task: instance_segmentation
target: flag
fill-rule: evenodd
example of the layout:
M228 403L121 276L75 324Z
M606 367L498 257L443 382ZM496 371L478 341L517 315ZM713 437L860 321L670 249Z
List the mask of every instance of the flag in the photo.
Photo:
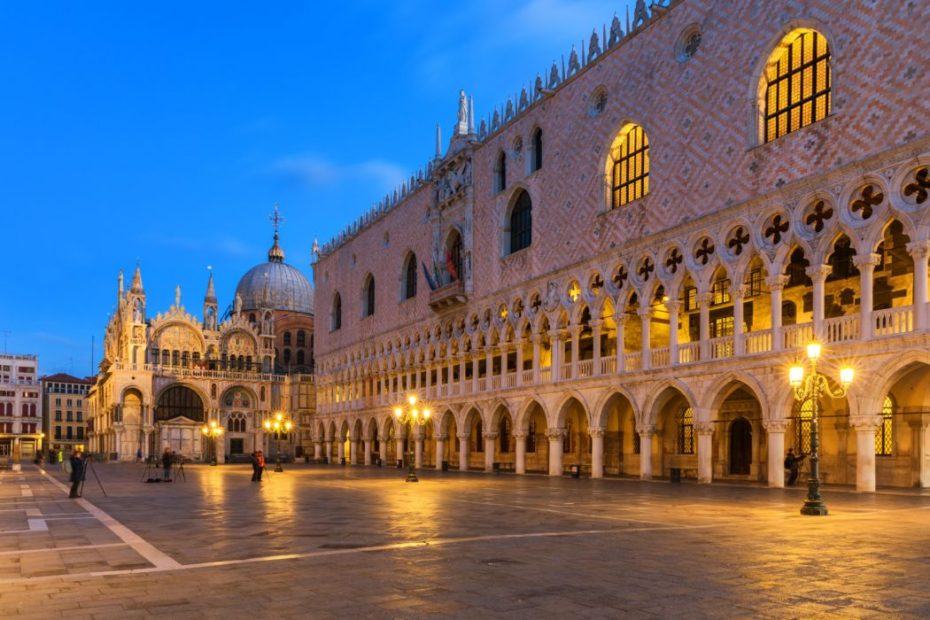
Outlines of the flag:
M426 265L421 260L421 264L425 278L429 287L431 291L436 290L436 284L431 275Z

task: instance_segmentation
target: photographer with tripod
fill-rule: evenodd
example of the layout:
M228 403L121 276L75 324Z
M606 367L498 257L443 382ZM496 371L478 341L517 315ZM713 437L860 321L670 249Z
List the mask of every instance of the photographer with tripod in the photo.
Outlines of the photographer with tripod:
M70 481L72 483L69 498L80 498L79 488L84 478L85 463L79 450L75 450L70 456L69 461L71 470Z

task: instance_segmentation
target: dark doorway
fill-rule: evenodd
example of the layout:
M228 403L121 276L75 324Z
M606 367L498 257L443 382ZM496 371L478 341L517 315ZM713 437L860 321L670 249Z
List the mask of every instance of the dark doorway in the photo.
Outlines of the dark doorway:
M752 458L752 434L751 425L749 421L742 417L737 419L731 424L730 431L730 474L737 475L749 475Z
M240 438L230 438L230 454L235 455L244 454L244 439Z

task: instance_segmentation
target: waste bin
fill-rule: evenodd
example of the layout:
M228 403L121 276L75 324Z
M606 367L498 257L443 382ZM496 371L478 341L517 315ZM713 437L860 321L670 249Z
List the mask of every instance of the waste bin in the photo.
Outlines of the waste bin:
M681 468L670 468L670 483L681 483Z
M382 461L380 457L376 457L374 460L374 464L378 467L382 467Z
M448 472L449 470L449 462L443 459L441 467L443 472Z
M496 474L500 473L501 468L499 462L493 462L492 467L492 472Z
M581 470L581 466L578 464L572 464L569 469L570 471L571 477L576 479L580 478Z

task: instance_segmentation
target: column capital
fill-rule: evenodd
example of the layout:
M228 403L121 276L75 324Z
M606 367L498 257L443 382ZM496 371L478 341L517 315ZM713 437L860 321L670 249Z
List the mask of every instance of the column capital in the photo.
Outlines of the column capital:
M494 440L498 438L499 436L499 432L495 432L491 431L493 432L484 432L482 437L486 440Z
M862 415L858 416L850 416L849 421L849 426L853 428L857 431L865 431L870 430L874 431L882 425L882 417L879 415Z
M680 301L676 299L669 299L669 301L664 302L664 304L670 313L674 313L678 311L681 305Z
M628 318L627 313L621 310L617 312L613 315L613 319L618 326L624 324Z
M853 261L856 267L862 270L867 268L872 269L880 263L881 258L879 254L873 253L866 254L853 256Z
M516 439L524 439L528 437L528 432L524 430L517 430L512 433L512 436Z
M599 332L603 325L603 321L599 319L594 319L589 322L590 328L591 326L592 331L596 333Z
M651 319L653 314L654 310L651 306L641 306L637 309L637 313L642 320Z
M582 324L573 324L567 329L573 338L577 338L580 334L583 328Z
M441 435L436 435L435 438L438 441L445 441L449 439L449 435L447 434L439 434Z
M781 274L775 274L767 277L765 281L770 290L773 291L777 290L781 292L787 284L789 277L785 275Z
M832 269L829 265L821 264L816 264L814 265L810 265L806 270L807 275L814 281L820 280L823 281L830 274Z
M470 433L460 433L456 435L459 440L465 440L465 441L469 440L470 436Z
M714 424L711 422L696 422L694 425L695 432L699 435L712 435L714 431Z
M636 432L641 436L651 436L655 434L656 430L656 426L653 424L636 424Z
M914 241L906 244L906 249L914 259L927 259L930 255L930 240L925 240L921 241Z
M545 433L549 440L552 441L561 439L564 435L564 428L548 428Z
M606 432L604 428L596 427L592 427L594 428L589 428L589 435L593 438L604 437L605 433Z
M696 301L700 309L709 308L713 300L713 294L709 292L698 292L696 295Z
M749 286L744 283L738 285L731 290L731 294L734 300L738 299L743 300L747 295L749 291Z
M788 420L778 419L766 419L762 421L763 427L768 433L786 433L790 423Z

